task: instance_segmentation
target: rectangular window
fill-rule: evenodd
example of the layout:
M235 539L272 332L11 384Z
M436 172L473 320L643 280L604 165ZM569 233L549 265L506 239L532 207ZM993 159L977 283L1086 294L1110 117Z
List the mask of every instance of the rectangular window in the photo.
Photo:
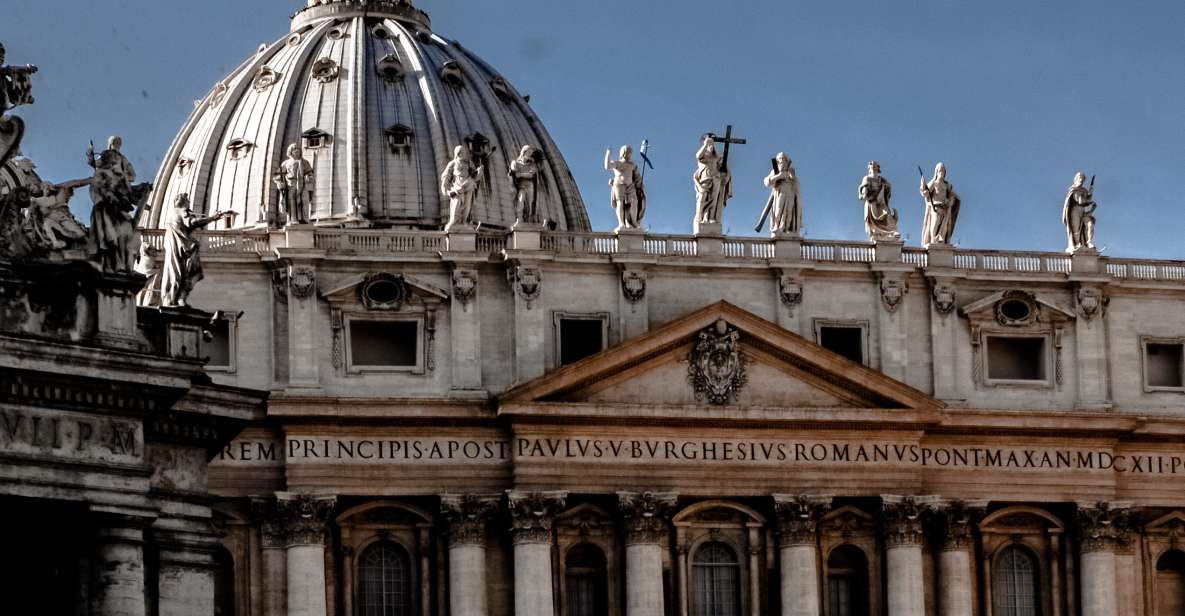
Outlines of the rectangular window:
M381 321L349 320L349 337L351 368L355 370L417 370L421 364L421 356L419 322L410 320L396 321Z
M833 323L816 323L816 335L819 345L826 349L857 363L867 364L865 334L865 327L861 325Z
M209 341L203 337L201 344L201 356L209 358L205 369L216 372L235 372L236 368L235 353L236 346L235 342L237 326L235 317L216 312L215 319L205 328L210 337Z
M989 380L1043 382L1047 380L1046 337L987 336L986 340L987 352L988 376Z
M568 365L601 352L606 348L607 319L600 317L561 317L557 318L558 322L557 329L560 366Z
M1172 390L1176 391L1185 390L1185 341L1144 339L1144 366L1145 388L1150 391L1163 390Z

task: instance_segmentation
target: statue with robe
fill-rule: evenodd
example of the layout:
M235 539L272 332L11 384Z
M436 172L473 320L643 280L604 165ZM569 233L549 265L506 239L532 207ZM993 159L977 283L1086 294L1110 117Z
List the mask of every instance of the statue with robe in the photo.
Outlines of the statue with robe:
M698 166L693 178L697 195L696 221L701 224L717 224L721 222L725 206L732 195L732 180L731 173L725 166L715 147L715 142L712 136L705 136L697 155Z
M961 205L961 201L953 186L947 179L947 171L944 163L937 163L933 178L928 184L923 174L919 190L925 203L922 244L925 248L934 245L949 245L953 237Z
M764 179L764 185L772 190L756 230L759 232L764 225L766 218L770 217L770 229L772 237L785 236L800 236L803 225L803 208L801 197L800 184L791 160L785 153L779 153L772 161L772 171Z
M18 117L4 115L10 110L18 106L31 104L35 101L32 96L31 76L39 70L36 66L28 65L21 67L6 65L6 49L0 43L0 166L19 153L19 146L24 134L24 122Z
M134 226L152 188L150 183L134 184L137 175L130 161L121 153L122 139L115 135L108 140L108 147L95 159L93 147L88 149L88 159L95 172L91 184L91 197L94 204L91 217L90 244L95 253L94 258L103 271L109 273L129 273L133 270L140 242L139 235Z
M641 229L646 206L646 200L641 170L637 164L632 161L633 150L628 144L620 148L618 161L611 160L611 150L605 150L604 169L613 173L613 177L608 181L611 188L611 203L618 220L618 231L625 229Z
M31 234L38 245L54 250L60 250L81 242L85 243L88 230L70 213L69 204L78 183L69 183L65 185L55 185L48 182L41 182L32 189L31 204L27 212Z
M1080 171L1075 177L1072 185L1069 189L1063 207L1063 222L1066 227L1068 239L1068 252L1094 249L1095 218L1094 213L1098 206L1093 196L1093 181L1090 187L1086 186L1086 175Z
M529 145L524 145L521 149L519 157L511 162L508 174L512 181L516 192L515 201L517 224L537 224L541 223L538 211L538 184L543 159L542 152Z
M879 162L871 161L868 165L868 173L861 182L858 191L859 198L864 202L864 219L865 229L870 241L899 241L901 237L898 227L899 219L897 211L890 205L892 194L891 183L882 175Z
M288 158L281 164L280 168L273 177L273 182L278 192L280 209L285 215L287 225L310 223L314 199L314 170L311 164L303 158L302 148L294 142L287 149Z
M475 165L466 146L457 146L454 150L454 157L446 166L441 176L440 189L443 195L450 199L450 218L445 228L446 232L458 226L471 227L475 225L473 207L484 170L482 166Z
M183 193L176 198L171 219L164 235L164 260L160 276L161 284L161 307L188 307L188 298L197 283L204 277L200 254L200 242L195 236L196 231L232 214L224 211L208 217L199 217L192 211L189 196Z

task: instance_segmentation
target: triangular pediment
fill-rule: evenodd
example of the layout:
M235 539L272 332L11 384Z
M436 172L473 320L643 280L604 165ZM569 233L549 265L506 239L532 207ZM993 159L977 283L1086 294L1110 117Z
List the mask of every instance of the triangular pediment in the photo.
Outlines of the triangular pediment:
M666 406L710 405L721 406L805 408L890 408L931 410L943 408L941 401L863 365L851 361L773 323L727 302L719 302L673 321L639 337L512 389L501 398L502 405L558 402L595 405ZM740 379L729 379L737 373L732 357L744 365Z

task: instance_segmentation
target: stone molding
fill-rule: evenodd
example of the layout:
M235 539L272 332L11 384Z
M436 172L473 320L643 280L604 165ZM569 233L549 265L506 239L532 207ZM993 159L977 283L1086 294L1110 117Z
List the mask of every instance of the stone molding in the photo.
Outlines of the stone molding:
M336 506L336 496L289 493L277 493L276 506L277 514L284 527L288 546L311 545L324 545L326 527Z
M556 515L565 507L568 491L531 492L510 490L507 494L509 512L511 516L511 530L513 531L515 544L538 543L550 544Z
M883 505L882 518L886 547L890 549L898 547L923 546L925 537L923 519L927 506L923 499L910 496L882 496Z
M499 509L500 496L496 494L485 495L481 494L449 495L441 495L441 511L448 522L448 542L450 547L461 545L485 546L486 538L487 522L495 516Z
M819 523L829 504L830 497L803 495L781 495L773 494L779 545L783 547L798 546L816 546L818 541Z
M674 510L678 497L677 493L667 492L662 493L654 492L635 493L631 492L617 492L618 507L621 517L627 545L638 544L660 544L668 527L667 520L670 513Z
M1133 528L1132 511L1124 504L1101 502L1093 505L1078 506L1077 521L1081 551L1084 553L1122 550L1129 545Z

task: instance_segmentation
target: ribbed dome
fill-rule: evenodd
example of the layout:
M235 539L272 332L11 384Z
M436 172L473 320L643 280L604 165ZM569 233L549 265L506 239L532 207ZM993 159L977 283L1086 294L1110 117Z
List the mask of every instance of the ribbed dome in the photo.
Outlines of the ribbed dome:
M405 1L314 0L292 18L292 32L282 40L263 48L217 85L199 104L171 147L157 176L147 227L163 226L176 196L188 192L198 211L233 210L235 228L258 226L277 206L278 196L271 179L283 161L288 143L301 143L315 173L315 220L320 224L370 222L374 224L438 229L447 221L448 201L440 195L439 178L455 146L482 139L492 148L485 180L474 207L477 221L507 228L515 222L514 191L507 169L523 145L537 146L546 159L538 196L540 213L562 230L588 230L590 226L578 189L560 152L523 97L492 68L464 48L431 32L428 16Z

